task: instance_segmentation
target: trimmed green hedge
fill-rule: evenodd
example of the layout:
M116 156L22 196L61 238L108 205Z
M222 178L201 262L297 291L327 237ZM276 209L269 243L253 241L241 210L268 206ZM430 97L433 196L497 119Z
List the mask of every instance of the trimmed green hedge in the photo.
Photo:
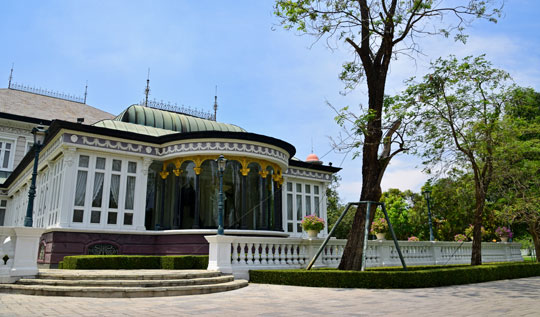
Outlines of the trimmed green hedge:
M205 255L206 256L165 256L161 257L161 268L164 269L205 269L208 267L209 257Z
M206 269L208 265L208 256L204 255L191 255L169 256L140 256L118 255L82 255L80 256L66 256L59 264L59 268L66 269Z
M365 271L344 271L323 269L317 270L250 270L250 282L256 283L335 288L417 288L456 285L484 282L498 280L540 276L540 263L515 263L506 263L486 264L479 266L457 266L441 268L413 267L408 271L399 271L393 268L384 268Z

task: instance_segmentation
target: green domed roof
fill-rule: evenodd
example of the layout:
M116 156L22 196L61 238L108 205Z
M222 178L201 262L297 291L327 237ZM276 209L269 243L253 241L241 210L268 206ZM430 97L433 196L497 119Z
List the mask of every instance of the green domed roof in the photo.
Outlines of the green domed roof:
M199 118L179 113L156 109L139 105L132 105L117 116L114 120L124 122L162 129L180 132L218 131L227 132L246 132L245 130L237 126L230 124L220 123L213 121Z
M153 136L159 136L177 133L177 132L170 130L163 129L137 124L136 124L114 120L103 120L95 123L94 126L123 131Z

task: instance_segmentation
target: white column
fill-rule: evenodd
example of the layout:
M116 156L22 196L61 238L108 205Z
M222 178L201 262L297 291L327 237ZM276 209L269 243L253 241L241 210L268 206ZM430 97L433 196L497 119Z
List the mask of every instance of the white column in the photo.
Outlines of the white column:
M37 275L38 272L37 263L39 241L44 229L40 228L16 227L12 229L15 233L15 246L14 248L15 254L12 268L10 273L11 277L17 278Z
M304 239L302 240L302 244L306 245L307 260L306 267L316 254L322 244L323 240L324 239L312 238L307 238L309 239ZM314 267L323 267L327 266L323 263L324 250L323 250L315 262L313 266Z
M64 156L64 169L62 177L63 179L63 184L61 190L60 203L59 218L60 220L59 227L64 228L69 227L72 213L73 213L73 208L75 191L77 176L77 152L75 147L69 147L63 150Z
M368 241L368 245L371 244L376 247L375 248L375 252L377 253L378 257L378 266L390 266L395 265L395 264L391 257L391 250L393 245L393 241L379 240L375 240L377 241Z
M136 230L142 231L146 230L145 225L146 202L147 192L147 188L148 172L149 168L153 161L151 158L145 157L143 160L142 165L140 169L140 173L138 173L137 180L134 207L134 225Z
M209 261L208 270L217 270L223 273L233 274L233 270L231 262L231 245L235 238L234 236L214 235L216 236L205 236L205 238L209 243Z
M326 189L328 185L327 183L322 183L321 189L322 191L320 194L320 198L322 201L320 208L321 213L321 217L325 220L326 224L324 229L323 230L323 237L327 237L329 230L328 225L327 204L327 200Z
M444 265L444 260L442 257L441 248L439 244L435 241L431 241L431 250L433 265Z
M287 195L288 193L286 188L287 184L287 179L284 175L283 178L283 184L282 184L280 189L282 192L282 202L281 200L282 206L282 224L283 232L288 232L288 228L287 209Z
M504 262L505 261L511 261L512 259L511 249L512 243L505 242L507 243L502 243L503 245L505 256Z
M4 226L14 226L14 222L16 217L14 213L15 213L15 204L16 206L15 200L16 200L18 196L17 195L13 195L11 199L7 199L7 203L4 221ZM2 242L1 240L0 243Z
M15 233L12 227L8 227L0 226L0 283L15 283L16 279L11 278L11 269L13 265L13 261L15 252Z

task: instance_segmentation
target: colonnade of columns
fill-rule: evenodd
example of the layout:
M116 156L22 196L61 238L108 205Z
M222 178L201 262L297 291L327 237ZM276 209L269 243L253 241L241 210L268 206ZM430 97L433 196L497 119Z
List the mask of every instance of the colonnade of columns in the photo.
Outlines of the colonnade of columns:
M235 156L226 156L227 161L234 161L240 163L240 185L241 193L239 229L248 229L246 223L246 217L250 210L248 210L248 176L251 171L250 164L256 163L259 167L259 185L261 194L259 204L262 209L262 215L265 219L261 222L266 225L262 228L253 228L259 230L272 230L283 231L282 216L282 190L283 179L282 170L277 164L260 159ZM174 210L178 211L173 215L173 221L178 227L182 218L180 208L182 204L180 192L180 176L185 172L181 168L185 162L193 162L195 199L194 204L194 217L191 229L200 229L201 199L201 183L200 176L203 171L203 163L208 160L216 160L219 155L206 155L204 156L198 156L178 158L163 162L162 170L159 174L161 179L161 207L159 211L159 219L158 223L163 223L165 215L165 191L166 181L170 176L174 177L174 190L175 194ZM271 186L273 195L269 196L269 190L265 190ZM172 164L174 167L172 171L168 168ZM237 219L232 219L235 224ZM253 222L255 227L256 221ZM233 213L233 217L237 216Z

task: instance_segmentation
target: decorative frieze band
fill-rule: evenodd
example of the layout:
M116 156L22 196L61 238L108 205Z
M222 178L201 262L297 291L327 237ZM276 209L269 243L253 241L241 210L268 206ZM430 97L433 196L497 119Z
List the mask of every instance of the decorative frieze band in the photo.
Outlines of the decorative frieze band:
M266 146L237 142L190 142L179 144L170 145L163 147L148 146L113 140L104 139L86 136L82 136L65 133L63 139L65 143L82 145L100 148L118 150L134 153L158 156L165 156L177 154L184 154L193 155L204 151L225 152L237 152L240 154L251 154L264 156L273 158L280 161L287 166L288 162L288 155L284 152Z
M293 168L289 167L284 174L286 176L296 177L300 177L319 180L326 181L331 181L331 174L318 172L311 171L300 169Z
M10 127L0 127L0 132L5 133L10 133L16 135L31 135L31 130L24 129L20 128Z
M134 144L126 142L117 141L85 136L80 136L72 134L64 134L64 142L66 143L83 145L96 147L101 148L119 150L126 151L134 153L138 153L155 154L155 148L149 146L145 146L138 144Z
M204 151L233 152L246 153L260 155L267 157L271 157L279 160L288 165L288 157L285 153L272 148L258 145L236 142L189 142L191 143L186 143L171 145L161 149L157 149L158 155L162 156L167 155L180 153L199 152Z

